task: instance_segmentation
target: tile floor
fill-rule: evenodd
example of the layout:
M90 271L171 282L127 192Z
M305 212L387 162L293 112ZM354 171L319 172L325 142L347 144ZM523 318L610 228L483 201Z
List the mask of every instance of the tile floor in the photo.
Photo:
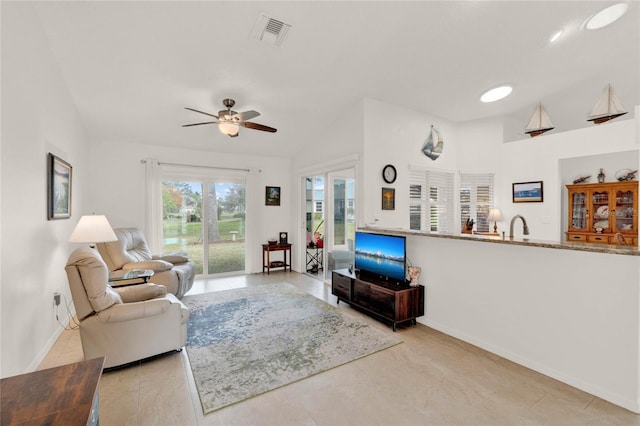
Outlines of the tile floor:
M403 340L402 344L320 374L204 416L191 374L186 351L162 356L103 374L99 387L100 425L348 425L640 425L640 416L564 384L419 324L414 327L399 328L397 335ZM196 281L190 294L263 284L269 282L286 281L328 302L336 304L329 287L307 275L287 272L277 272L268 276L260 274ZM83 359L78 331L64 331L39 368L45 368L78 361ZM362 318L373 326L392 333L389 327L353 310L343 303L338 306Z

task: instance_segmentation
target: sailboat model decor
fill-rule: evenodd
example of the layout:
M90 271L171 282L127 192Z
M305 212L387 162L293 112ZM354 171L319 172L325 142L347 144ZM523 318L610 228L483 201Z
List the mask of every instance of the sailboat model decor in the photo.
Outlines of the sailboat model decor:
M430 133L427 138L426 142L422 149L422 151L426 156L435 161L439 157L443 150L444 143L442 137L432 124Z
M532 116L524 132L532 137L536 137L550 130L554 129L554 126L540 103L537 107Z
M588 116L587 121L591 121L598 125L618 117L627 113L621 103L619 99L613 90L610 83L605 89L595 105L590 115Z

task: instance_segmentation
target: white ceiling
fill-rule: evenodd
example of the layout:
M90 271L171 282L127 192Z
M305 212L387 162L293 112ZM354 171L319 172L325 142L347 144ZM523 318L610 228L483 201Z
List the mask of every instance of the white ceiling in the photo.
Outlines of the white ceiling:
M607 83L611 83L630 114L640 102L640 4L632 0L628 14L611 26L593 32L581 29L585 20L612 1L546 1L300 2L240 1L98 2L47 1L33 4L91 139L100 142L122 141L225 152L279 155L297 152L326 132L340 115L349 114L360 99L369 97L458 122L503 115L523 130L537 102L542 102L558 131L593 126L584 120ZM221 135L215 126L180 127L184 124L208 120L183 108L190 107L216 114L226 96L236 99L236 111L255 109L263 114L252 121L278 128L275 134L245 129L234 139ZM280 48L249 38L254 24L260 12L293 25ZM511 97L493 104L482 104L478 98L484 90L505 82L515 85ZM552 46L547 40L559 28L565 28L565 36ZM505 136L512 139L525 138L522 133Z

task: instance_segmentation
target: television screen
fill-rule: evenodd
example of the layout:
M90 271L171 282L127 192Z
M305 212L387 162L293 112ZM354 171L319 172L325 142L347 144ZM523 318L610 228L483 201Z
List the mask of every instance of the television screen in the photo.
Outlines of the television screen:
M363 273L374 274L380 278L393 280L404 284L406 276L405 271L406 257L406 237L360 232L356 232L355 249L355 267Z

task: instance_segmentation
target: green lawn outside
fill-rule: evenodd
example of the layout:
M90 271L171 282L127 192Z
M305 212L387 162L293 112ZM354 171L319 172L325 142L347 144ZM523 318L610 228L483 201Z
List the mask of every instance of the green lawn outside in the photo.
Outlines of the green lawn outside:
M223 216L219 221L219 230L222 241L209 243L209 274L213 274L240 271L244 271L245 267L244 257L245 249L245 234L244 219ZM203 274L203 266L202 255L203 251L201 238L202 222L184 222L179 218L171 218L163 220L163 231L164 243L163 252L167 253L178 251L186 252L189 257L196 265L196 274ZM237 232L236 241L232 241L232 231Z

